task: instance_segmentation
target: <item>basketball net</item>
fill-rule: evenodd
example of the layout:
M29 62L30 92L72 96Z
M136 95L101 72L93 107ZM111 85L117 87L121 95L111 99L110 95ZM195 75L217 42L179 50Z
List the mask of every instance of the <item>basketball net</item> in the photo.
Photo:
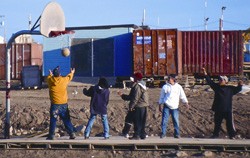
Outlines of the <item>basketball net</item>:
M50 38L58 38L60 42L61 47L62 51L64 48L70 48L73 37L74 39L75 31L71 30L66 30L64 31L51 31L49 35Z

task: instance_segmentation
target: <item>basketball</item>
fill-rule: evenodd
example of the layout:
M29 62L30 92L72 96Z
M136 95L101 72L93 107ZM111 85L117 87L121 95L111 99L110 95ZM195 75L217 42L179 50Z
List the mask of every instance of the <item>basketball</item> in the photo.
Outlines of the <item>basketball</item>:
M69 48L63 48L62 50L62 54L65 58L66 57L70 55L70 51Z

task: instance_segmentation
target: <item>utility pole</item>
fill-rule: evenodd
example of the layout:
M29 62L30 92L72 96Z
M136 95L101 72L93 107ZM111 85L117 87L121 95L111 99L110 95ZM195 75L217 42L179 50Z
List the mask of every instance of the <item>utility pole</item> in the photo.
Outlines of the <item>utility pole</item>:
M205 9L204 14L204 22L205 30L207 30L207 22L209 18L206 16L207 4L207 0L205 0L205 4L204 5Z
M209 19L208 17L206 18L205 19L205 29L207 32L207 23Z
M143 12L142 25L143 26L144 26L146 18L146 10L144 8Z
M0 15L0 19L3 19L1 20L0 21L0 27L3 27L4 32L3 39L4 37L4 42L6 42L6 36L5 23L5 19L4 21L5 15Z
M222 12L219 24L219 30L222 31L223 31L223 22L224 18L223 15L224 11L226 8L224 5L221 9Z

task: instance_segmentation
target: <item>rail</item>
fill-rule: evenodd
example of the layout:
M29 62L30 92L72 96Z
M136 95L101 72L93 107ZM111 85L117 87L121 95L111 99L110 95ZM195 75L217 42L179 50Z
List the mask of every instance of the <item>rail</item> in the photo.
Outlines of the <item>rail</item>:
M61 150L67 150L65 149L74 150L100 150L123 151L160 151L164 150L203 151L209 151L232 152L250 152L250 140L246 139L237 140L221 139L215 139L193 138L182 138L178 139L167 137L169 138L161 139L158 137L149 137L145 140L129 140L123 137L119 136L115 136L105 141L104 138L98 137L91 137L85 141L83 137L78 137L74 140L69 140L68 137L62 137L55 140L47 140L44 138L26 138L4 139L0 139L0 150L18 150L22 149L27 150L38 150L42 149Z

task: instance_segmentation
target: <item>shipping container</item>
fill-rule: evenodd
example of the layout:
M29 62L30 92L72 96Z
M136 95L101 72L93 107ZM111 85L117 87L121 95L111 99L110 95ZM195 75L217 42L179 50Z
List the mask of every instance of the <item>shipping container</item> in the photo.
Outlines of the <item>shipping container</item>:
M205 67L210 75L243 75L243 44L242 31L182 31L182 66L183 74L190 75L197 74L201 73L202 67Z
M30 43L26 44L12 44L10 52L11 76L11 78L12 80L21 79L21 72L23 67L25 66L36 65L41 66L43 62L42 63L42 58L43 46L40 44L33 43ZM0 44L0 79L6 79L5 71L6 67L5 65L6 63L6 44Z
M37 65L33 65L31 66L25 66L22 68L21 79L22 87L25 88L36 88L34 87L40 88L42 84L41 73L40 67Z
M60 36L51 38L44 38L44 43L43 41L44 46L43 53L43 61L42 76L48 76L49 74L49 70L52 70L58 66L60 66L60 72L62 76L66 76L70 71L70 66L71 64L70 59L70 55L66 57L65 58L62 54L62 49L66 47L70 47L71 40L70 39L69 35L64 35Z
M68 41L62 36L54 38L44 38L44 59L43 76L48 76L48 70L58 65L64 67L62 74L63 75L67 74L70 70L70 67L74 67L76 69L75 74L76 77L96 77L103 76L107 77L126 76L130 76L132 73L132 33L134 25L109 25L105 26L79 27L69 27L65 29L70 30L74 30L75 33L72 35L63 35L68 37ZM71 53L69 58L62 57L60 53L60 49L65 45L70 48Z
M157 30L135 30L133 33L133 72L140 72L146 76L149 77L164 76L170 74L178 74L181 70L181 45L179 44L181 40L181 33L175 29L162 29Z
M164 76L169 74L188 75L201 75L202 66L203 68L204 66L211 75L243 75L243 44L242 31L178 31L175 29L166 29L162 30L135 30L133 34L133 72L142 72L145 76L149 77Z
M100 39L82 38L78 39L74 38L72 41L71 52L71 66L76 68L75 76L82 77L98 77L103 76L107 77L126 76L130 76L132 73L132 33L128 33L116 36L108 38Z

